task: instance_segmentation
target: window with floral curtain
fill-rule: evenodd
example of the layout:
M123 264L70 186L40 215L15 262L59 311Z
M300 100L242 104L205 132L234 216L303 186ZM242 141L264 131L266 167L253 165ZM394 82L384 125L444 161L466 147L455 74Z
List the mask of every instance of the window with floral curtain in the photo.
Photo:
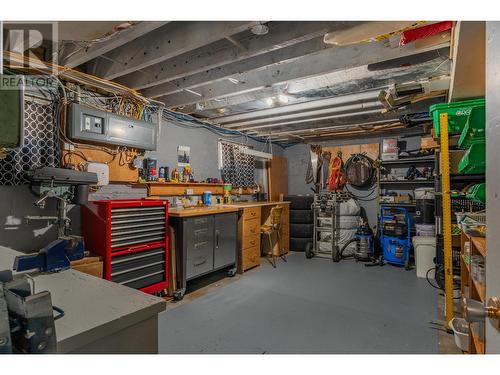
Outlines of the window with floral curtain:
M224 182L232 184L235 187L253 187L255 184L255 161L254 156L246 154L243 150L251 148L248 146L237 143L225 141L219 141L219 168L221 171L221 177Z

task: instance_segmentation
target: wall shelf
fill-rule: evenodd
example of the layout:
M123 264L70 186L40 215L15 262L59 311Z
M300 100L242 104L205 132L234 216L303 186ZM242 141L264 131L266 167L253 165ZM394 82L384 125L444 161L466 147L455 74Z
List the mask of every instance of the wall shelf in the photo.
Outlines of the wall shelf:
M397 160L381 161L381 165L384 166L398 165L417 164L427 164L434 163L435 159L434 155L430 155L432 156L417 157L400 159Z
M434 179L429 179L431 180L380 180L379 183L382 184L420 184L433 185L434 183Z
M186 183L164 182L146 182L144 183L132 183L131 186L137 188L142 188L146 187L148 192L148 197L157 196L182 196L187 195L187 189L192 189L192 195L202 195L206 191L211 191L212 195L223 195L223 188L224 184L220 183L219 184L209 183ZM253 189L249 188L243 188L243 195L253 194ZM232 194L237 193L237 189L233 189Z

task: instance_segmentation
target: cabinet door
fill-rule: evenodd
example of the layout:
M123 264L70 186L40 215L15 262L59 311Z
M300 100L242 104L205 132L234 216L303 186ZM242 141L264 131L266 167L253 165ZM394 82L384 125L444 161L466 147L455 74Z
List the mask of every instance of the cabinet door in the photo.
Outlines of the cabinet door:
M226 214L215 215L215 220L214 231L215 235L214 258L214 268L219 268L236 263L237 235L237 213L230 213Z
M201 216L186 219L185 224L186 254L186 279L188 280L205 273L209 272L213 270L214 264L213 252L214 246L214 227L213 216Z

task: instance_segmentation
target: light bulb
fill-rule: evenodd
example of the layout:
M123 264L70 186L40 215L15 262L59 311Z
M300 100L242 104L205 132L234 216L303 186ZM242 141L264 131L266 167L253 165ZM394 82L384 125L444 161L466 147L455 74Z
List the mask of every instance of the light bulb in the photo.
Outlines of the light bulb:
M274 102L273 100L274 99L270 97L266 99L266 102L268 106L272 106Z
M288 96L284 95L285 94L281 94L278 96L278 100L283 104L287 104L289 101L289 100Z

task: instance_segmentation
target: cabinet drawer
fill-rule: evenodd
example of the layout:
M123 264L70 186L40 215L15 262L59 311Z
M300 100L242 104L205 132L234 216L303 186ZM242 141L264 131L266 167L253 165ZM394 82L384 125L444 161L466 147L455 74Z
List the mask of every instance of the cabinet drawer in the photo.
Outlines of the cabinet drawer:
M242 240L242 249L245 249L256 246L260 246L260 234L251 234L253 235L244 236Z
M256 235L260 233L260 218L256 218L254 219L244 220L243 223L243 236L249 236Z
M196 256L191 256L186 259L186 279L188 280L200 275L208 272L213 270L213 250L209 252L200 253Z
M250 268L260 265L260 250L258 246L254 246L256 247L252 247L245 249L242 250L242 270L245 271L249 269Z
M211 223L214 219L212 217L207 215L208 216L201 216L189 218L185 218L185 222L189 230L195 230L200 229L209 228Z
M262 217L261 216L261 208L259 207L251 207L249 208L245 208L243 211L243 218L244 220L248 220L258 218Z

